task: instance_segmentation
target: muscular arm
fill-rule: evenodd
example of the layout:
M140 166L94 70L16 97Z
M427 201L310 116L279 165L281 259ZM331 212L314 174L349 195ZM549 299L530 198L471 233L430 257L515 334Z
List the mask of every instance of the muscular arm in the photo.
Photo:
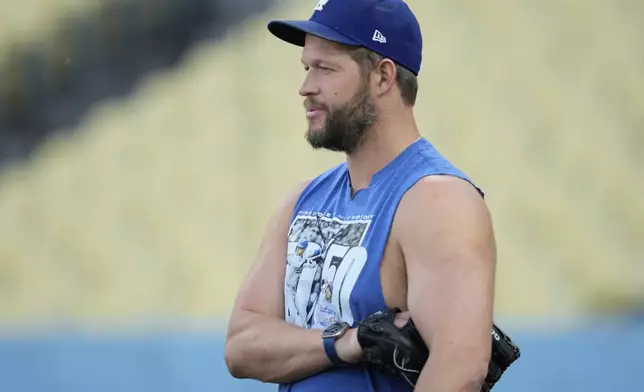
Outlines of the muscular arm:
M265 382L282 383L293 382L324 370L331 366L324 350L319 330L306 329L291 325L284 321L284 285L288 229L295 201L303 188L304 184L287 198L270 219L264 235L257 259L240 288L230 319L226 341L225 360L230 374L237 378L251 378ZM354 332L350 332L336 342L336 349L340 357L350 361L359 348L353 347L351 336Z
M408 302L409 312L430 350L430 356L419 378L415 390L437 392L479 392L486 375L491 353L491 332L493 307L496 249L491 220L483 199L471 185L462 180L452 177L427 177L415 185L402 200L394 227L405 258L408 272Z

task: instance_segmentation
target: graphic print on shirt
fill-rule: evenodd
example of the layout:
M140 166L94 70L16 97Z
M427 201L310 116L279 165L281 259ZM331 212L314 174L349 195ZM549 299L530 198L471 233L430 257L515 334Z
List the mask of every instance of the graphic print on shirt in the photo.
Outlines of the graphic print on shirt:
M373 216L355 216L345 217L325 215L311 212L300 212L294 220L289 231L285 286L285 316L287 322L306 328L323 328L336 321L342 320L351 324L354 320L349 301L354 286L367 260L367 250L361 245Z

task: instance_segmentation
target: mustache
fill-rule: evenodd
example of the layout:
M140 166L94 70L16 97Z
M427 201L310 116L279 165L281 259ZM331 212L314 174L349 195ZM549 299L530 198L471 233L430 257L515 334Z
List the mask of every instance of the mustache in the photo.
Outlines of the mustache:
M306 110L308 110L312 108L317 108L325 110L327 110L327 106L323 104L318 102L313 99L309 98L307 98L303 101L303 105Z

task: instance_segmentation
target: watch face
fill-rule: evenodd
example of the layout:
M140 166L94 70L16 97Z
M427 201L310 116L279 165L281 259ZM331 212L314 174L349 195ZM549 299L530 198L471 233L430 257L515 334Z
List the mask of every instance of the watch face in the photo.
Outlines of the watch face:
M326 328L322 334L323 338L336 337L342 334L349 326L349 324L345 322L337 322L330 325Z

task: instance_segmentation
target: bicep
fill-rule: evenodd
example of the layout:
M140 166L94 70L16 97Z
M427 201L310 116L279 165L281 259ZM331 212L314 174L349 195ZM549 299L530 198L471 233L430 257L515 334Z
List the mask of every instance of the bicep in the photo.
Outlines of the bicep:
M446 352L460 346L463 350L479 349L483 353L490 340L489 336L492 320L494 289L494 276L496 253L492 224L485 203L472 186L462 180L451 178L428 178L410 191L406 201L401 203L400 242L406 262L408 277L408 305L411 316L432 351Z
M287 238L294 205L300 193L305 186L305 182L287 196L270 218L264 232L256 259L246 276L239 290L233 309L232 319L234 319L237 312L249 311L267 316L278 317L282 318L284 314L284 278L286 265L287 245Z

